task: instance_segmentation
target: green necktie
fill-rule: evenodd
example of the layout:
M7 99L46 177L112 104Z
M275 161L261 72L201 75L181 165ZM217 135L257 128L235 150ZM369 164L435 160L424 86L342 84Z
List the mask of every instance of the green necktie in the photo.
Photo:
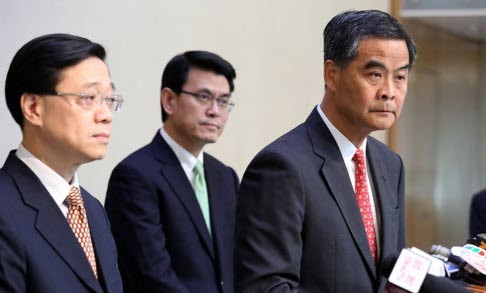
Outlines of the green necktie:
M211 224L207 188L204 173L204 169L202 163L198 160L193 170L195 175L194 180L194 190L199 204L210 235L211 235Z

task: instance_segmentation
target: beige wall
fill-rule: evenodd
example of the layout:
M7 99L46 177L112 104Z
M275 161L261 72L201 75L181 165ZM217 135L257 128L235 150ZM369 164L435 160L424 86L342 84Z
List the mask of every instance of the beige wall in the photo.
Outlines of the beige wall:
M107 159L80 167L80 183L103 201L110 172L121 159L139 147L150 141L161 124L158 101L161 75L164 66L171 57L185 50L202 49L216 52L233 63L237 71L235 99L237 106L232 113L224 134L218 143L207 147L208 151L235 168L240 177L253 156L266 144L304 120L313 107L320 102L323 92L322 69L322 30L329 19L338 12L350 9L374 9L388 10L388 0L363 1L359 0L339 1L308 0L303 1L255 0L236 1L232 0L186 0L178 1L130 0L126 1L100 0L73 1L69 0L18 0L0 2L0 40L0 71L4 79L9 64L16 50L27 41L42 34L58 32L64 32L82 35L102 44L108 49L108 61L116 87L128 99L122 112L116 113L113 134ZM7 111L2 90L0 94L0 160L2 164L9 150L17 147L21 137L20 132Z

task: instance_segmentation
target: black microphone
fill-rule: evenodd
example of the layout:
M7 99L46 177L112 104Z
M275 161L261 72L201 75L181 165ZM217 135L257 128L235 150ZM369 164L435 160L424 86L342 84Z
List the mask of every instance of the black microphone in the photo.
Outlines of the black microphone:
M471 293L465 287L450 279L443 277L438 277L428 274L425 279L419 292L424 293L435 293L439 292L444 293Z
M444 277L438 277L428 274L427 274L420 288L419 292L424 293L435 293L439 292L444 293L471 293L468 290L454 281ZM380 265L379 269L379 273L383 276L388 279L398 259L399 253L395 253L383 258ZM385 286L385 291L389 293L396 293L409 292L404 289L397 286L388 282Z

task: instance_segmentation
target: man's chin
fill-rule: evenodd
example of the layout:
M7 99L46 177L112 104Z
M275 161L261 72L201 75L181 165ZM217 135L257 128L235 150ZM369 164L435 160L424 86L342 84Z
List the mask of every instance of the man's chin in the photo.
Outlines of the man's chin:
M105 158L106 156L106 150L102 151L100 151L95 153L89 154L85 163L88 163L94 161L100 160Z
M207 132L202 135L201 138L208 143L213 143L217 141L222 133L221 131L210 131L212 132Z
M203 140L205 144L209 144L217 142L217 141L219 137L220 136L207 136L209 137L205 137Z
M378 130L386 130L392 127L395 122L395 119L390 117L391 118L385 119L381 119L375 122L373 127L375 131Z

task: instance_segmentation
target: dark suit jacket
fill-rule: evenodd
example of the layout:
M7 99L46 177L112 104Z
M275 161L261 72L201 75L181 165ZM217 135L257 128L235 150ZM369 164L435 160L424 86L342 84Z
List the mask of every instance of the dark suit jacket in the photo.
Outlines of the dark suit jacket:
M208 154L204 154L204 164L206 181L208 189L212 229L211 239L193 189L176 156L158 132L151 143L130 155L115 168L110 179L105 206L112 225L112 230L119 249L120 268L126 292L196 292L200 293L233 292L233 262L234 222L238 179L235 172Z
M383 282L372 259L360 213L349 176L337 144L319 114L315 109L305 122L263 149L253 160L246 171L241 184L237 209L235 255L235 269L236 291L255 292L376 292ZM367 156L372 172L370 179L374 184L381 223L380 236L380 256L397 253L404 247L404 212L403 208L404 172L401 159L380 142L368 137Z
M61 211L40 181L30 169L11 151L3 167L0 171L0 292L44 292L48 293L61 292L122 292L121 278L117 268L117 255L115 243L110 232L108 220L99 201L81 188L81 192L86 210L98 266L99 282L96 278L78 241Z
M470 210L469 227L469 232L471 238L477 235L477 234L486 233L486 189L484 189L474 195L471 202Z

